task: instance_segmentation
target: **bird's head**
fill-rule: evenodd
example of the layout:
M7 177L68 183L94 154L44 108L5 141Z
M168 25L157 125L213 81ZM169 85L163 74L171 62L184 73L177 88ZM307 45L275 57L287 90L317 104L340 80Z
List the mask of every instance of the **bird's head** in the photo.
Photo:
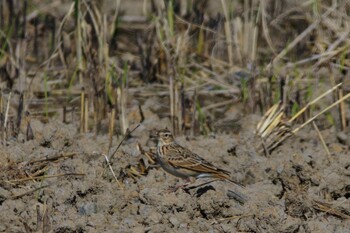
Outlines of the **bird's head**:
M173 141L174 143L174 138L171 132L166 128L167 129L159 130L157 133L158 146L159 145L167 145L172 143Z

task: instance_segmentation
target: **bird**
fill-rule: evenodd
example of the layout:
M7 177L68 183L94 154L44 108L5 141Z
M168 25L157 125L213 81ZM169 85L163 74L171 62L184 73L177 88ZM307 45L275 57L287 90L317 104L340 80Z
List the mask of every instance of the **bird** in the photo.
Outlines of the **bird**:
M163 169L168 173L174 176L182 178L189 181L193 181L200 178L214 178L222 180L226 180L235 184L241 187L244 187L238 183L230 178L230 172L215 166L198 155L190 150L178 144L175 140L173 135L170 130L166 128L156 132L157 144L157 148L156 157L158 162Z

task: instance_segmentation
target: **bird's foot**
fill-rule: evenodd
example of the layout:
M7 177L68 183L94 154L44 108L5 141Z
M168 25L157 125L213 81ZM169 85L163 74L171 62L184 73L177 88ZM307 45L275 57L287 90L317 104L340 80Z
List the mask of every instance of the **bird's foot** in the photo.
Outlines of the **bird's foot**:
M189 193L189 191L193 188L189 187L187 187L191 184L193 184L193 179L189 178L187 178L185 183L181 184L179 184L172 186L169 187L168 190L169 193L175 192L180 189L181 189L187 193Z

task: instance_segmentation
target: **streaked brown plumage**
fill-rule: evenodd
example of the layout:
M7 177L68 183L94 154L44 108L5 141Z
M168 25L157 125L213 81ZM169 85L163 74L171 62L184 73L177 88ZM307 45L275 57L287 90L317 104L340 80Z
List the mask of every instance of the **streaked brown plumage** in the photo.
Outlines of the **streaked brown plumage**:
M179 177L187 179L192 177L197 178L215 178L227 180L236 184L236 182L230 179L230 172L219 168L210 163L196 154L192 152L188 149L176 143L172 134L168 129L164 129L157 132L157 137L158 141L157 148L157 158L159 163L164 170L173 175Z

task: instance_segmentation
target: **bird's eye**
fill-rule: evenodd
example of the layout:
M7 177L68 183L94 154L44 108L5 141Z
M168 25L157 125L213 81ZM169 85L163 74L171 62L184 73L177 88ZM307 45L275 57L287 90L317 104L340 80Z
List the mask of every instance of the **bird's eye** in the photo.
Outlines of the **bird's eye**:
M169 133L165 133L164 136L166 138L170 137L169 136Z

